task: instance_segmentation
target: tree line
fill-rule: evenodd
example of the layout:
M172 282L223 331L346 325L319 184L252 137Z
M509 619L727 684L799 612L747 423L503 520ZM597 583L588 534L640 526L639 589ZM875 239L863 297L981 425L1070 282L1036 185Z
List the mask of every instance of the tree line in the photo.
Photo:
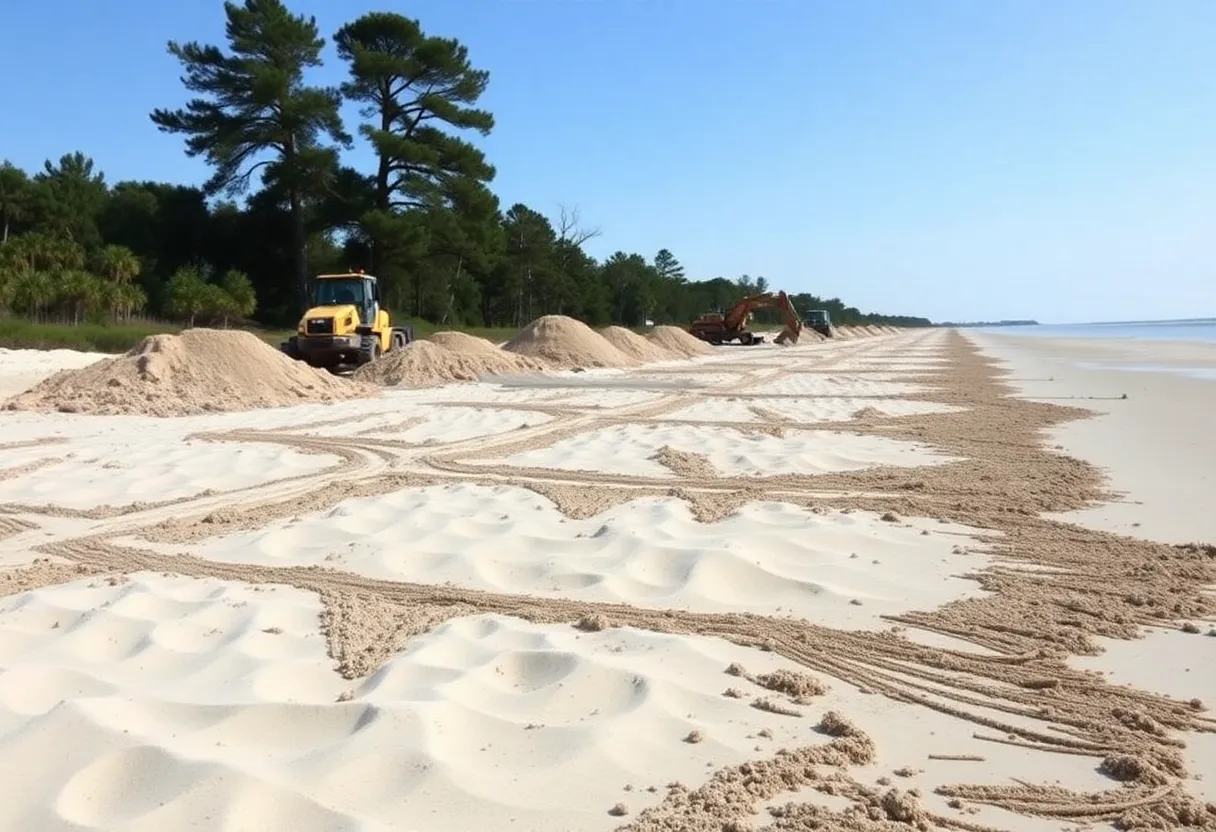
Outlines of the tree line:
M193 323L252 319L271 326L293 325L306 306L309 275L361 267L380 278L385 305L397 314L449 325L519 326L542 314L565 314L595 325L687 321L770 288L765 277L690 279L673 253L665 249L651 255L619 251L600 261L587 254L583 246L601 233L582 224L577 209L563 209L553 218L520 203L503 210L490 186L497 171L469 136L492 132L495 117L477 104L489 84L489 72L474 66L463 43L424 32L418 21L393 12L371 12L343 26L333 36L347 79L337 88L309 84L307 74L321 64L325 42L315 18L292 13L280 0L225 1L227 48L193 42L167 44L183 68L182 84L191 96L181 108L156 108L149 117L159 130L183 136L186 155L206 159L212 174L201 187L150 181L123 181L110 185L92 159L77 150L31 174L5 161L0 168L0 312L68 323L149 315ZM798 310L827 309L836 323L930 324L923 318L863 313L835 298L793 295ZM361 121L353 130L374 152L374 170L358 170L343 163L342 153L356 142L339 111L344 101L358 103Z

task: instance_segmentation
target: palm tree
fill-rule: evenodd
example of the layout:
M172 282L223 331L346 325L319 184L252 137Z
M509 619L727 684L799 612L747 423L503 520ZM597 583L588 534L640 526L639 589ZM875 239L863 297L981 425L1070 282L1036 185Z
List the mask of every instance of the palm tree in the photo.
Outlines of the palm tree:
M20 268L29 271L63 271L83 268L85 259L84 251L78 244L40 232L29 232L14 238L11 244L5 246L6 253L13 263L20 263Z
M86 317L90 306L90 302L95 296L97 291L96 278L86 272L74 270L59 273L55 282L55 299L60 309L60 314L66 319L70 319L74 325L81 323Z
M104 304L113 319L117 321L127 320L137 311L142 309L148 300L146 294L139 285L131 283L117 283L107 282L103 284L104 296Z
M4 314L11 310L11 306L15 293L16 274L8 270L0 262L0 314Z
M140 261L131 250L125 247L116 245L107 245L102 249L98 258L100 272L109 280L116 284L126 284L139 275L141 268Z
M18 274L13 282L13 309L37 321L43 320L43 314L55 298L55 287L49 276L44 272L29 270Z

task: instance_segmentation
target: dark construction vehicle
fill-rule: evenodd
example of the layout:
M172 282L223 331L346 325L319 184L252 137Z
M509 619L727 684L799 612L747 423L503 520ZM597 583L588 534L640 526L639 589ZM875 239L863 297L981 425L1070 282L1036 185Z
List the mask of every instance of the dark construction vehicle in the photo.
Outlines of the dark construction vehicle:
M804 323L812 329L827 338L833 337L832 327L828 310L809 310Z

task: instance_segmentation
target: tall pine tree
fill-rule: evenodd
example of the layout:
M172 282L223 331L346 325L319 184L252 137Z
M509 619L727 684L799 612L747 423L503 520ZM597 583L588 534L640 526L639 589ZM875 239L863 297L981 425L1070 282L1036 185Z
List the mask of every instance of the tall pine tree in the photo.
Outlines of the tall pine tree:
M367 121L358 128L375 150L378 162L371 180L374 209L364 218L364 230L372 245L372 267L379 271L392 254L412 251L415 256L425 256L425 236L418 238L418 223L404 216L409 213L460 210L465 197L492 181L495 171L480 150L450 131L474 130L485 136L494 128L493 115L475 106L488 85L489 73L471 67L466 48L458 40L426 35L417 21L395 13L371 12L342 27L335 35L339 56L349 64L350 78L341 88L347 98L362 104L361 114Z
M309 277L304 205L337 169L337 153L324 139L350 146L339 115L340 94L337 89L305 85L304 70L320 65L324 39L319 34L315 18L292 14L280 0L245 0L241 5L225 0L226 35L231 54L224 54L217 46L170 42L168 48L186 69L182 80L187 90L207 97L192 98L182 110L155 109L150 116L162 132L185 133L188 156L204 156L215 170L204 186L208 194L245 192L253 172L263 168L263 180L285 192L292 223L292 248L295 270L295 292L303 305Z

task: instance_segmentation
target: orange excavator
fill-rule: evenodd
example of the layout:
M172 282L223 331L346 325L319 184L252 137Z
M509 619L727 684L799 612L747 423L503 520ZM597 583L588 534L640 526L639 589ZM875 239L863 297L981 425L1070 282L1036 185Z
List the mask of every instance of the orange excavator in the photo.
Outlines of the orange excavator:
M754 310L762 308L776 308L780 313L785 327L774 340L777 344L797 343L803 324L794 306L784 291L775 292L745 297L724 314L719 312L702 314L689 326L689 332L700 339L715 345L736 341L745 345L762 343L765 338L748 330L746 326Z

